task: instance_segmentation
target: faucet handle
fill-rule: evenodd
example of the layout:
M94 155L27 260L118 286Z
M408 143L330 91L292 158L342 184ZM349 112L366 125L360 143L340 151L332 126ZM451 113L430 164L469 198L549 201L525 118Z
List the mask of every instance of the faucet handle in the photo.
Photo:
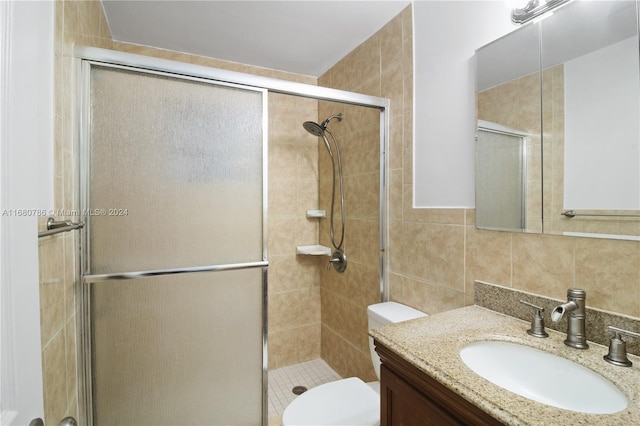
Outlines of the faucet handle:
M523 300L520 300L521 303L535 309L535 313L532 319L531 324L531 328L527 330L527 333L532 336L541 338L545 338L549 336L545 329L544 319L541 312L544 312L544 308L535 305Z
M628 359L626 349L626 342L623 341L620 335L624 335L629 337L640 338L640 334L612 326L608 326L606 331L614 332L614 336L610 339L609 350L608 354L603 357L605 361L615 365L628 367L632 365L632 362Z

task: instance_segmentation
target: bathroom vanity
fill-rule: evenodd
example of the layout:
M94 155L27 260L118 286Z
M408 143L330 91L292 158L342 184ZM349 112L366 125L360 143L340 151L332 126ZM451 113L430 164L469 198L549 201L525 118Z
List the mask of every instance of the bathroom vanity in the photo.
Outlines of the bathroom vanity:
M503 424L408 362L398 354L378 342L376 349L382 360L381 373L381 425L429 426L452 425L462 424L467 425L479 424L486 425L499 425Z
M536 338L527 334L530 323L477 306L470 306L406 322L373 329L369 334L374 338L377 350L382 360L381 377L381 425L497 425L502 424L513 425L558 424L621 425L640 424L640 356L630 355L633 367L617 367L604 361L603 356L607 354L607 347L591 342L588 350L579 350L564 345L565 333L549 330L549 338ZM628 403L626 408L611 414L590 414L559 408L532 400L506 390L481 377L464 364L459 352L469 344L485 341L496 341L512 343L537 349L563 358L597 373L616 386L626 396ZM548 386L563 386L563 382L550 380Z

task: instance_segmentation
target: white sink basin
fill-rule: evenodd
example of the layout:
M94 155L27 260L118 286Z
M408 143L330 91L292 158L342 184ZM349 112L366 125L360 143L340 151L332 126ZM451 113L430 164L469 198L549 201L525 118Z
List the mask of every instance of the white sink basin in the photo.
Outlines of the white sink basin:
M608 380L591 370L566 359L546 352L525 346L511 343L494 341L484 341L468 345L460 351L460 355L465 364L480 376L501 387L524 397L552 406L572 411L593 414L609 414L619 412L627 407L628 401L624 394Z

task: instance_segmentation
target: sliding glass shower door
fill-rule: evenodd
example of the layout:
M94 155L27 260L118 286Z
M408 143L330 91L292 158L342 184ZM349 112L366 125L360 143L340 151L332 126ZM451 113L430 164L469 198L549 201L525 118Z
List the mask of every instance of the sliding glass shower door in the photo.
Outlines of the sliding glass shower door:
M86 316L85 339L91 354L88 363L89 417L95 425L257 425L265 420L266 350L266 122L266 91L174 75L87 62L83 63L86 106L81 170L83 203L87 224L84 240L83 295Z

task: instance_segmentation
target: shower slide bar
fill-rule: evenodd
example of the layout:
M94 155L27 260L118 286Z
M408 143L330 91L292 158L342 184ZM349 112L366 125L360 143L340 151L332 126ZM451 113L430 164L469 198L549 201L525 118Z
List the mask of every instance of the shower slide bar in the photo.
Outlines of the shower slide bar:
M49 217L47 223L47 230L38 233L38 238L79 229L84 227L84 222L75 223L68 220L64 221L55 221L53 217Z
M569 218L573 218L577 216L581 216L602 217L636 217L640 218L640 215L636 214L595 214L577 213L573 210L565 210L560 214Z
M257 262L252 262L233 264L211 265L205 266L163 269L119 273L115 273L92 275L86 275L82 278L85 283L93 283L111 280L121 280L136 279L155 276L195 273L206 272L235 270L257 268L263 268L268 267L268 261L261 261Z

